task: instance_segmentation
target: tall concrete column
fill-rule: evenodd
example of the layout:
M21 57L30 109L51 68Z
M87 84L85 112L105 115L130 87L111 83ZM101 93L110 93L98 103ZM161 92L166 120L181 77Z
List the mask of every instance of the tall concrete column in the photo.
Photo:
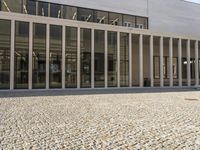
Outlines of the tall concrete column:
M120 32L117 32L117 86L119 89L120 85Z
M151 87L154 87L154 83L153 70L153 47L154 49L153 42L153 37L151 34L150 39L150 77L151 83Z
M163 87L164 86L164 82L163 71L163 37L160 37L160 87Z
M33 71L32 66L32 59L33 53L32 55L33 51L33 22L29 22L29 62L28 67L29 65L28 72L28 89L32 89L32 69Z
M198 53L199 46L198 45L198 41L195 41L195 85L198 86L199 84L199 63L198 65L199 60L198 62L199 58L198 59L199 56L199 51Z
M14 88L14 58L15 44L15 20L11 20L11 44L10 59L10 90L13 90Z
M105 71L104 69L105 75L105 88L109 87L108 86L108 44L107 46L108 40L108 31L105 31L105 38L104 36L105 40L104 38L105 42L104 40L105 48L105 57L104 55L105 61L105 65L104 63L105 66L104 67Z
M132 87L132 33L129 33L129 87Z
M65 37L66 39L65 32L66 34L66 29L64 25L62 28L62 87L64 90L65 86L65 66L66 68L65 63L65 44L66 41Z
M48 23L46 26L46 89L49 89L49 67L50 69L49 64L49 60L50 52L49 54L50 48L49 50L50 45L49 47L50 41L50 26Z
M92 29L91 35L92 33L91 38L92 38L91 41L92 39L91 48L91 88L94 88L94 70L95 72L94 68L94 64L95 66L94 62L95 64L94 59L95 59L94 56L94 29Z
M174 39L170 38L169 43L169 68L170 82L170 87L173 87L173 40Z
M80 74L81 76L80 69L80 27L78 27L77 34L77 87L79 90L80 86Z
M187 85L190 86L191 86L191 73L190 60L190 40L187 40Z
M143 36L144 35L140 34L139 39L139 86L142 87L143 87Z
M179 86L180 88L182 85L182 41L180 38L178 41L178 72Z

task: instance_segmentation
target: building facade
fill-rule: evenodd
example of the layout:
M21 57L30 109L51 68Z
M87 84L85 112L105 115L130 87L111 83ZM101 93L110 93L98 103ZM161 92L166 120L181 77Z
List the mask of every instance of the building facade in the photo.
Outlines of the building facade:
M0 0L0 89L51 89L58 88L62 89L75 88L91 88L154 87L199 86L200 70L200 32L197 27L200 26L200 17L196 13L200 12L200 5L186 2L181 0L171 0L167 1L161 0L133 0L130 2L119 3L114 0L106 1L96 1L83 0L81 4L78 0L71 0L67 1L61 0L57 1L53 0L15 0ZM188 13L192 15L187 16L183 10L191 8Z

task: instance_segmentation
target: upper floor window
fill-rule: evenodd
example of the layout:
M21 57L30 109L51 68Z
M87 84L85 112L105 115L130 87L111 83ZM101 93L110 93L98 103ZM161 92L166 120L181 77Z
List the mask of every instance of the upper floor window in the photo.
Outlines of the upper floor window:
M104 24L108 24L108 12L100 11L96 11L95 9L94 14L94 22Z
M4 11L11 12L15 12L22 13L23 11L23 6L22 8L23 4L23 0L16 0L14 3L13 0L1 0L1 10Z
M36 15L36 1L35 0L28 0L26 1L26 5L24 4L24 11L26 14ZM25 6L26 6L26 7Z
M51 2L50 7L50 17L61 18L61 5L56 4L52 4Z
M44 2L40 2L39 0L38 5L38 15L41 16L48 16L48 3Z
M148 29L148 18L146 17L142 17L130 15L126 15L118 13L109 12L103 11L84 8L75 7L64 5L52 3L44 2L36 0L15 0L15 2L12 1L14 0L0 0L0 10L10 12L14 12L27 14L43 16L47 16L57 18L61 18L66 19L83 21L88 22L93 22L103 24L108 24L120 26L130 27L144 29Z
M63 6L63 17L64 19L77 20L77 8L75 7L67 6Z
M117 13L109 13L109 24L113 25L117 25L121 26L122 24L122 15Z
M77 20L89 22L93 22L93 10L88 9L78 8L77 12L78 14L78 19Z

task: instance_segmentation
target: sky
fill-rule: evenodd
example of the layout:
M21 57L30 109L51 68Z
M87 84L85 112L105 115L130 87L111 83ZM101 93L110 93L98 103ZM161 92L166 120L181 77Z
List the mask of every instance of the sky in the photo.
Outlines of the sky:
M200 0L185 0L190 2L199 3L200 5Z

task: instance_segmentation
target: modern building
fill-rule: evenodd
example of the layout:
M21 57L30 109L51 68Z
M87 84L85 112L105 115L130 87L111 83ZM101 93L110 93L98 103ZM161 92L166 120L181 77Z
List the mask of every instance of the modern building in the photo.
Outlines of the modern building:
M111 0L44 0L0 0L0 89L34 89L75 88L105 88L114 87L118 88L125 87L168 87L199 86L200 70L200 5L181 0L125 0L121 1Z

